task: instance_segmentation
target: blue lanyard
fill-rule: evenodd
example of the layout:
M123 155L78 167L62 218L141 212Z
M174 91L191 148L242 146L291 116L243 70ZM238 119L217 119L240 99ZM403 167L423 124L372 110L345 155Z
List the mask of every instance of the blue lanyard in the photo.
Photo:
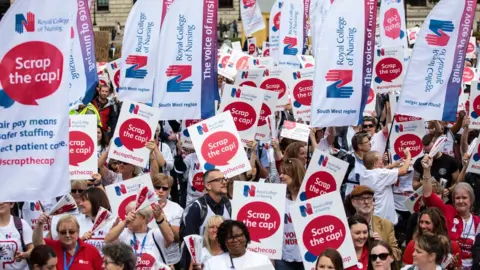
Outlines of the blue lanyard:
M141 257L143 253L143 251L146 241L147 235L148 237L149 228L147 228L147 230L146 234L143 239L142 242L139 255L137 252L137 248L135 247L137 242L136 235L137 234L133 233L133 245L132 245L136 256L139 257Z
M64 248L63 256L64 254L64 269L67 270L70 268L73 263L75 255L76 255L79 248L79 243L77 243L76 246L75 251L70 260L67 266L67 252Z

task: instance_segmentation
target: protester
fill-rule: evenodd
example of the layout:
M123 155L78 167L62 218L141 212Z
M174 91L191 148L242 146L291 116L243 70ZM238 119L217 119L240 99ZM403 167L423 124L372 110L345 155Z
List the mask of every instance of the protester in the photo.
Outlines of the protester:
M369 252L369 261L370 259L369 269L382 270L398 270L398 266L394 258L393 249L386 242L380 241L375 241L372 245Z
M346 196L350 194L355 186L360 184L360 175L362 175L365 170L363 158L366 153L370 152L371 146L370 137L368 133L364 132L357 132L352 138L352 147L355 152L345 157L346 160L349 164L342 186L342 196Z
M217 238L220 246L224 253L210 258L205 265L204 270L218 270L241 269L264 266L266 270L274 268L267 256L263 255L247 250L247 246L250 242L250 235L248 229L243 222L231 220L225 220L218 229Z
M33 248L30 254L29 261L30 269L35 270L48 270L55 269L55 268L57 264L58 260L57 256L55 252L50 246L44 245L40 245Z
M133 252L131 246L121 242L119 243L111 243L103 246L102 251L104 255L103 264L104 269L109 270L132 270L136 269L137 258Z
M337 250L330 248L328 248L322 252L319 256L316 263L316 270L344 270L343 264L343 260L340 254Z
M112 131L118 119L117 110L114 106L117 106L112 99L108 99L110 95L110 91L108 85L99 85L96 95L96 98L93 99L91 103L96 109L100 117L101 125L102 129L106 132Z
M48 222L48 217L44 212L39 218L37 222L39 226L34 230L32 239L35 246L46 245L50 246L55 252L58 259L56 268L64 270L70 269L74 270L93 269L91 270L101 269L102 265L102 259L98 250L93 246L82 241L79 236L80 226L75 217L68 215L63 216L58 222L56 226L56 230L59 236L59 240L54 240L46 238L44 240L42 226Z
M220 216L213 216L208 219L206 230L203 235L204 245L201 252L201 260L197 263L196 267L200 267L208 261L211 257L219 255L223 253L217 238L217 234L219 226L223 223L224 219ZM192 269L192 267L189 268Z
M441 265L446 255L448 254L449 250L448 246L443 245L442 238L447 241L444 236L439 235L425 234L418 238L415 244L415 250L413 254L413 265L407 265L401 269L404 270L412 270L416 269L421 270L438 269L442 269Z
M107 133L103 130L101 126L97 126L97 156L100 157L100 155L106 151L109 144L109 141Z
M350 230L356 255L358 261L356 265L347 268L347 270L361 270L368 267L369 261L369 242L370 237L369 230L369 225L366 219L359 215L355 215L347 219Z
M285 149L285 150L283 158L285 160L289 158L295 158L301 161L304 167L306 166L307 162L307 150L304 143L302 142L295 142L291 144Z

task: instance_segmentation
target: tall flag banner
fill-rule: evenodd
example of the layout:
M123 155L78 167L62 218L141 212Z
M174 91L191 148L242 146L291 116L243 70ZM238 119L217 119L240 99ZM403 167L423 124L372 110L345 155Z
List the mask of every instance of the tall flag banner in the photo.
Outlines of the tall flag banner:
M270 28L268 32L269 32L270 52L270 56L274 58L277 63L279 58L280 42L280 27L281 9L283 4L283 0L277 0L272 7L270 14L269 24Z
M303 8L304 13L303 20L303 41L304 47L302 47L302 54L306 51L305 48L307 46L308 42L309 33L310 27L310 23L308 20L310 16L310 9L311 1L313 0L303 0L303 4L304 10Z
M130 12L125 26L122 49L122 56L120 78L120 86L118 90L119 99L123 100L125 99L137 102L151 104L152 100L154 82L156 73L155 71L158 59L158 50L160 38L161 20L166 1L152 0L140 0L135 3Z
M265 28L265 24L261 12L260 7L257 0L239 0L240 8L240 13L243 25L243 30L246 36L250 36L254 33Z
M284 0L281 10L282 15L280 19L279 51L278 65L300 68L300 65L296 56L297 54L301 54L304 46L304 35L303 31L304 19L304 5L303 0Z
M406 56L409 54L406 52L408 49L406 28L405 15L404 0L382 0L380 7L379 23L380 27L379 35L380 39L380 45L383 47L390 47L403 46L404 54Z
M162 54L162 60L158 62L156 71L157 75L155 82L154 103L154 107L160 107L160 120L185 119L207 119L215 114L215 99L218 95L217 68L217 19L218 1L210 0L176 0L171 6L164 20L161 35L159 50Z
M357 125L362 121L364 109L367 103L372 77L375 46L375 36L377 1L373 0L336 0L331 7L323 23L321 34L322 40L315 51L322 61L317 61L315 68L315 82L313 90L311 123L312 127L344 126Z
M95 90L99 79L97 73L94 40L93 27L91 23L90 13L87 0L77 0L77 11L76 20L74 20L71 34L72 42L73 42L69 62L69 69L71 77L69 87L69 109L75 109L81 104L88 104L94 96Z
M310 10L309 14L310 28L312 40L313 48L313 55L315 55L315 51L318 46L319 38L322 24L325 18L328 11L334 0L310 0Z
M397 113L413 116L421 117L425 120L432 120L455 121L456 117L459 94L459 89L461 88L464 62L475 13L476 1L472 0L442 0L435 6L426 19L417 37L416 43L407 70L402 90L397 104Z
M78 7L76 1L51 0L44 1L25 0L14 2L0 22L0 35L4 37L0 52L0 176L2 174L0 202L7 202L45 200L66 194L70 189L68 155L68 134L69 88L70 76L69 67L72 42L71 29L77 15Z

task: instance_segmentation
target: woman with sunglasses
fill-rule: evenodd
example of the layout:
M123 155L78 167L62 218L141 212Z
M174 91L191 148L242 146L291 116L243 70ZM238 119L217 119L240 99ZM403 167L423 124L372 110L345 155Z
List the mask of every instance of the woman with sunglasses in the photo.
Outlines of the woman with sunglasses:
M358 261L356 265L347 268L347 270L363 270L368 267L369 257L368 259L369 251L369 241L370 237L369 232L369 225L366 219L359 215L354 215L348 218L348 222L353 242L356 253L357 259Z
M93 246L82 241L79 236L80 226L76 218L71 215L66 215L60 218L60 219L56 226L56 230L59 236L58 240L43 238L43 231L41 227L48 222L49 218L44 212L38 219L39 226L34 230L32 239L34 246L47 245L51 247L55 252L58 259L56 268L63 270L94 270L102 268L102 259L98 250Z
M275 268L278 270L289 270L304 269L302 257L297 242L297 238L289 212L290 208L290 205L294 204L297 199L298 195L305 173L304 164L299 159L293 158L286 158L282 165L280 177L281 183L285 183L287 185L286 214L284 224L284 238L282 250L282 260L275 260Z
M393 250L388 243L381 241L375 241L372 245L369 254L370 263L369 265L369 269L380 270L398 270L398 266L394 259Z
M416 231L414 235L414 239L409 242L406 247L403 254L403 264L413 264L413 256L415 243L415 239L419 238L426 233L429 233L437 235L442 235L448 238L448 233L447 231L445 218L442 212L438 208L434 207L425 208L419 215ZM452 248L452 254L457 264L451 266L456 266L461 267L462 264L460 247L456 241L449 241Z
M155 191L159 199L159 204L164 204L166 205L162 208L166 218L166 222L169 224L174 236L174 241L171 245L167 247L167 259L170 264L176 264L181 260L181 255L179 246L180 238L179 233L181 220L184 210L181 206L174 202L168 199L174 182L172 177L161 173L154 175L152 181Z
M340 254L337 250L330 248L328 248L322 252L318 257L315 269L318 270L344 270L343 264L343 260Z
M250 235L248 229L243 222L232 220L226 220L218 227L217 238L221 248L224 253L213 257L206 262L204 269L207 270L221 270L244 269L256 267L263 267L258 269L272 270L274 269L271 262L267 256L247 250L247 247L250 242ZM197 267L193 269L199 269Z
M413 254L413 265L407 265L401 269L404 270L438 270L445 269L441 266L449 252L449 247L444 244L449 241L445 236L426 233L417 239L415 243L415 250Z

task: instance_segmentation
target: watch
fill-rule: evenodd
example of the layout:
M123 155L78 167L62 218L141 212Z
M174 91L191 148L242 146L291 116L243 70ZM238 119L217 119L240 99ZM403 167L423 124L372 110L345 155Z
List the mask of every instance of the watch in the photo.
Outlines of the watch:
M156 224L159 225L163 223L165 219L166 218L162 218L161 221L157 221L156 219Z

